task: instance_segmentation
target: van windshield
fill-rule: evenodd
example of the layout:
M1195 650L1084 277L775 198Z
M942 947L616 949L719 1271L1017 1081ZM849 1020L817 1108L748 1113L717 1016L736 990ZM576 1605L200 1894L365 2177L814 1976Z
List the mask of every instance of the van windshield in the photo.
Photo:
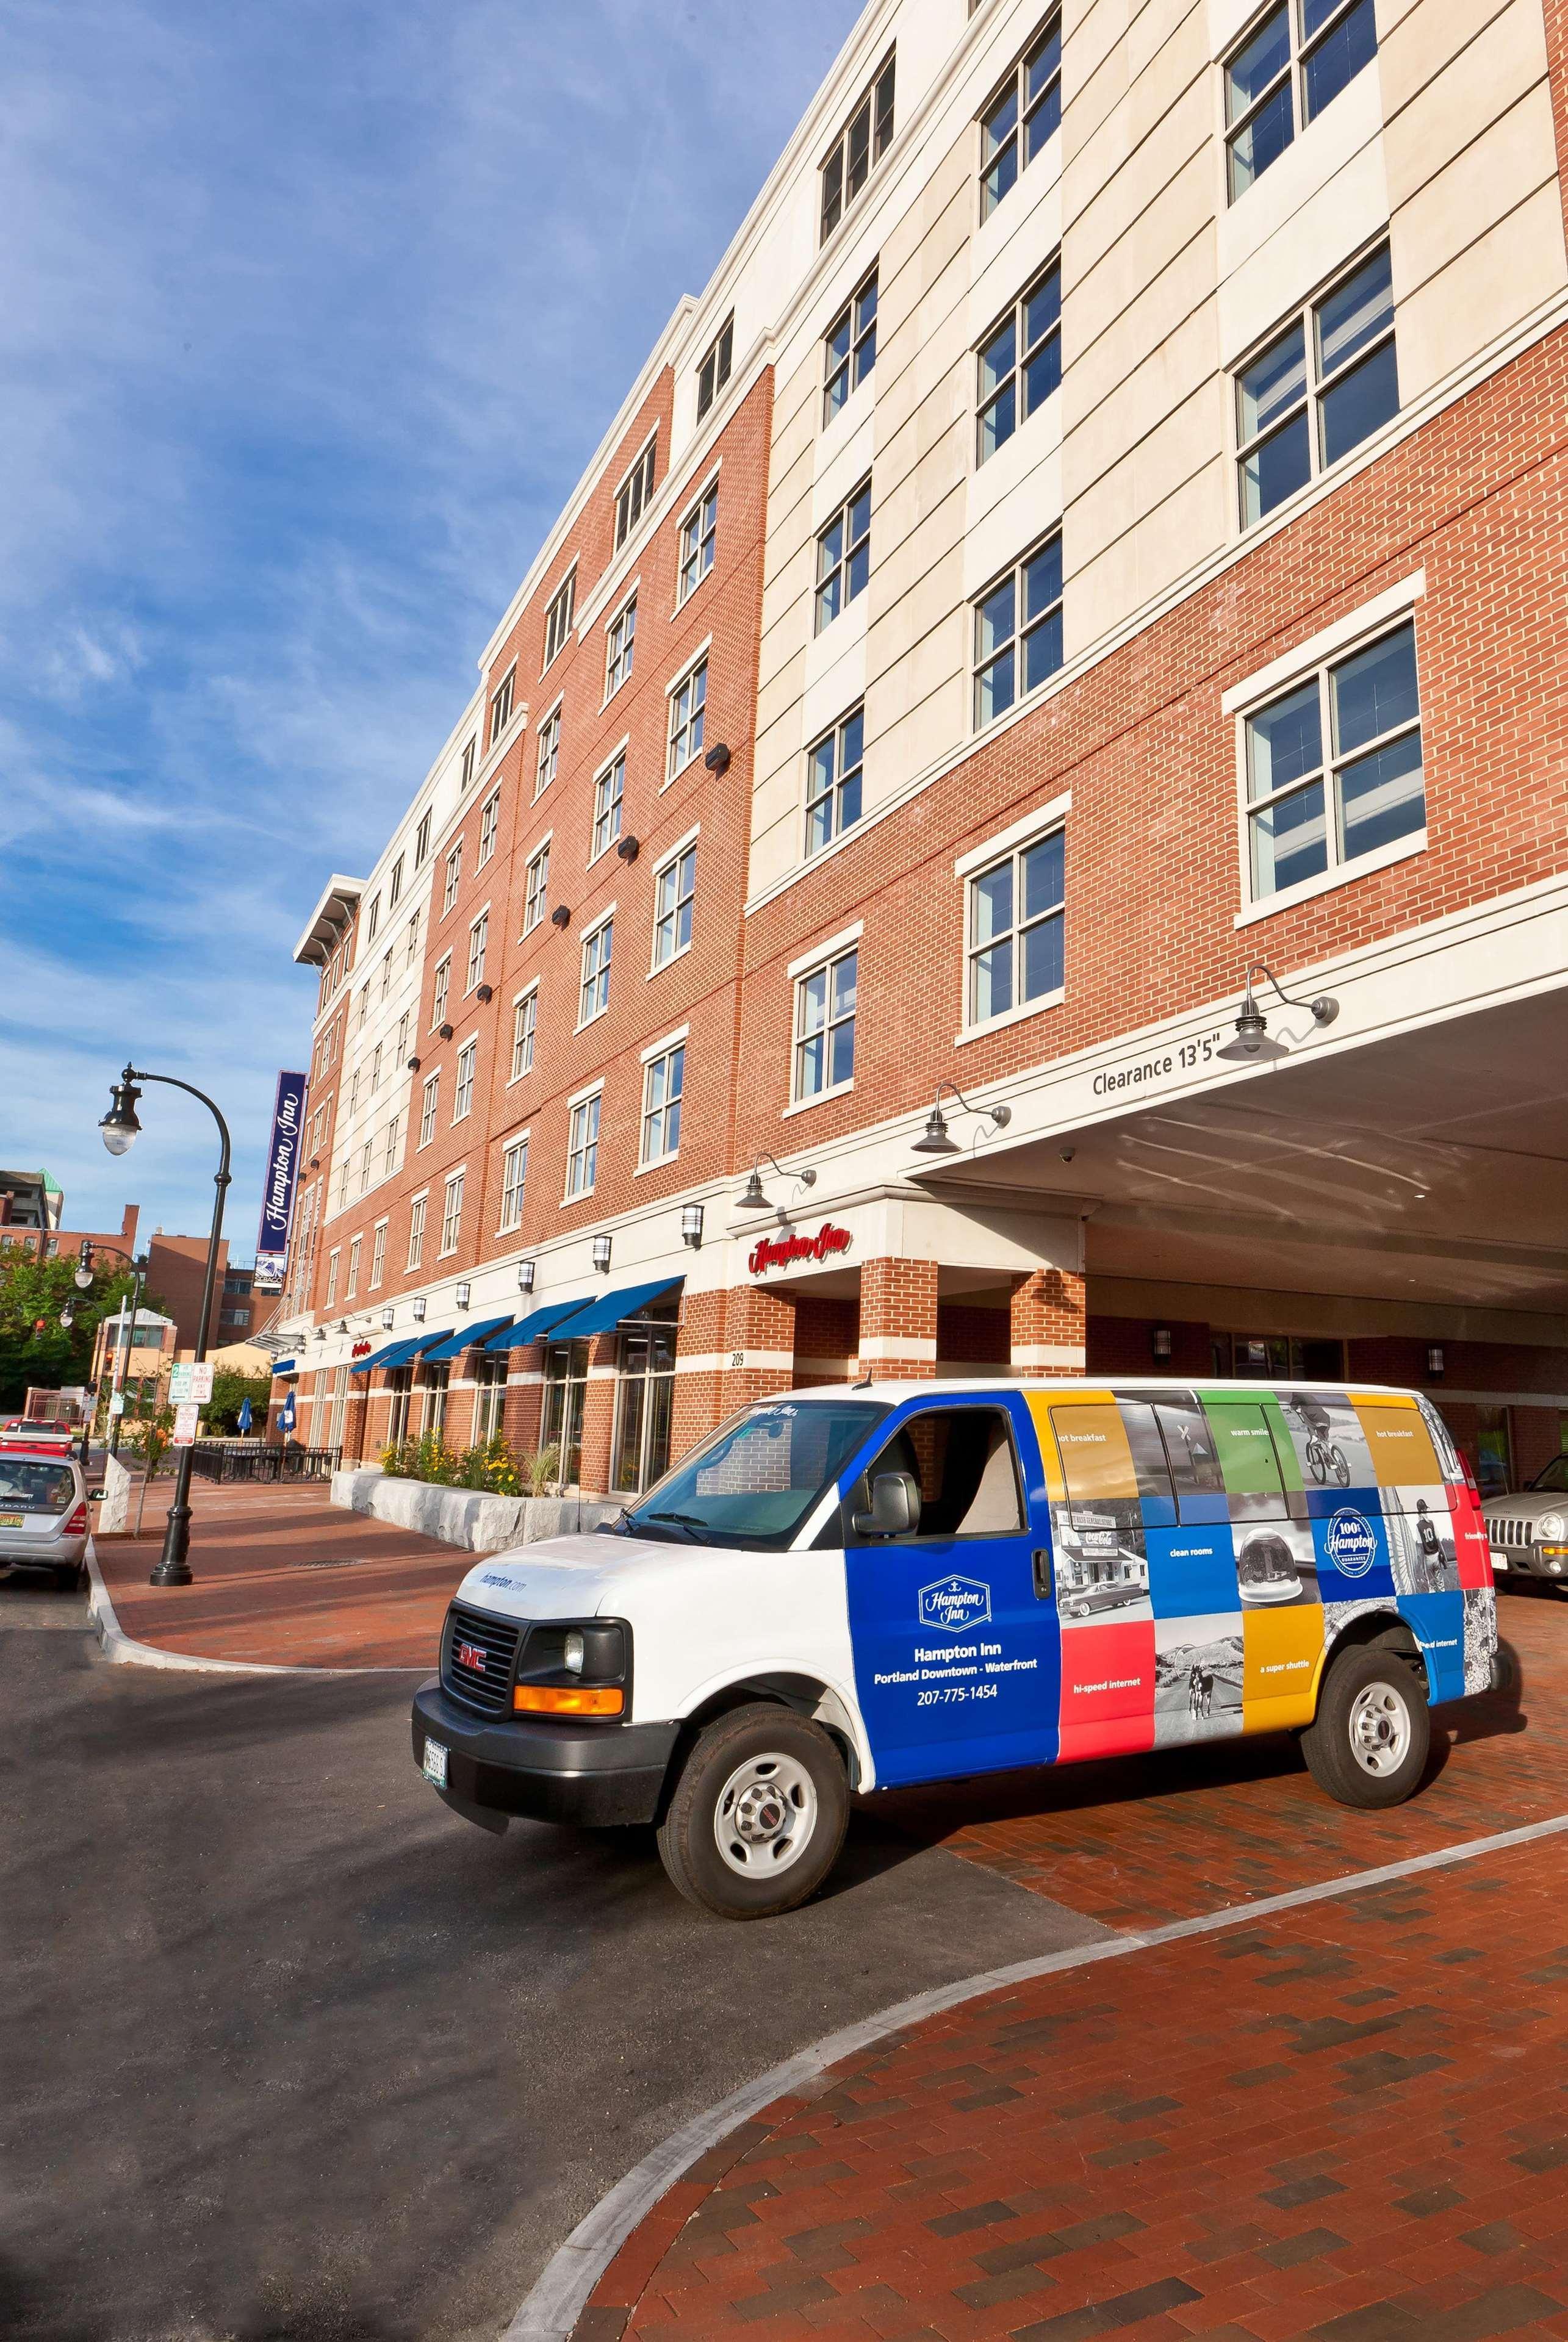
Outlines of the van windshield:
M625 1513L618 1526L623 1533L660 1540L730 1546L749 1549L776 1549L788 1546L825 1491L836 1482L848 1461L890 1410L887 1402L835 1400L800 1404L787 1397L756 1406L722 1426Z

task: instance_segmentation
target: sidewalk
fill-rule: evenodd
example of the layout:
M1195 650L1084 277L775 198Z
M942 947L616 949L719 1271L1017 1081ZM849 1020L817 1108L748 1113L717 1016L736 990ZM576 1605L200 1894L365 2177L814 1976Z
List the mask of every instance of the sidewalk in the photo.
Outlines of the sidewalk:
M314 1667L435 1667L441 1619L452 1593L478 1556L331 1505L322 1482L291 1486L193 1486L190 1561L196 1582L187 1588L152 1588L147 1580L159 1556L173 1482L160 1480L149 1488L140 1538L103 1540L95 1546L97 1562L123 1634L156 1649L187 1658Z

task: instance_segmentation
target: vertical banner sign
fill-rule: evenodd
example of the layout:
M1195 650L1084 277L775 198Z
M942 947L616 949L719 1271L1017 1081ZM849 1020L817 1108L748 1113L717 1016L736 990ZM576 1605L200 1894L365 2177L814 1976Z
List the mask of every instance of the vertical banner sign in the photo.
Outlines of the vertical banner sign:
M285 1271L292 1203L303 1135L307 1076L304 1073L284 1072L278 1076L269 1149L266 1161L254 1284L257 1293L281 1293Z

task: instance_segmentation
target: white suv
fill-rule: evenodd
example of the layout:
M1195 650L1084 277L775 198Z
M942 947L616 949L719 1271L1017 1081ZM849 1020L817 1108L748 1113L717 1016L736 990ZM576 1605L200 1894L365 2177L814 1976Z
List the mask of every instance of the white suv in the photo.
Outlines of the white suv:
M79 1461L55 1439L26 1440L12 1436L0 1439L0 1565L47 1570L62 1590L72 1590L85 1579L89 1493Z

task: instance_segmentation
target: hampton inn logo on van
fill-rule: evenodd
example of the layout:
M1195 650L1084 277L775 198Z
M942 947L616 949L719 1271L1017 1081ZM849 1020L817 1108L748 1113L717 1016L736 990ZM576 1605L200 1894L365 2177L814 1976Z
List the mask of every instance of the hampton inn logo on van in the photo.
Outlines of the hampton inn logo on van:
M1371 1568L1376 1557L1376 1542L1371 1525L1360 1512L1346 1508L1336 1512L1331 1520L1326 1536L1327 1550L1337 1569L1345 1576L1361 1577Z
M923 1627L960 1635L990 1620L990 1590L988 1585L955 1574L924 1587L919 1593L918 1622Z

